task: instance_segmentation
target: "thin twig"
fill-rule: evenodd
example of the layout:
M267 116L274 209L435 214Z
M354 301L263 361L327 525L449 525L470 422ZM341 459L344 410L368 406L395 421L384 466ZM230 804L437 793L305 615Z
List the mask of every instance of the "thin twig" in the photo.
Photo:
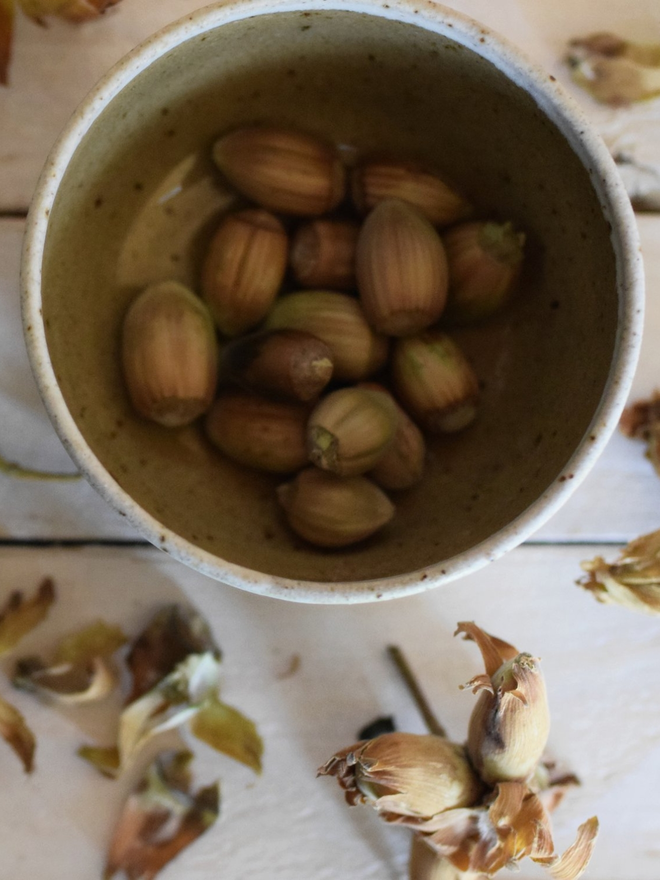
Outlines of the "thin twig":
M443 737L447 736L446 731L437 719L419 685L402 651L398 646L389 645L387 651L397 668L405 683L430 733Z
M23 479L45 481L67 481L76 480L81 478L81 474L76 472L72 473L66 473L46 472L24 467L14 462L9 461L0 456L0 473L13 477Z

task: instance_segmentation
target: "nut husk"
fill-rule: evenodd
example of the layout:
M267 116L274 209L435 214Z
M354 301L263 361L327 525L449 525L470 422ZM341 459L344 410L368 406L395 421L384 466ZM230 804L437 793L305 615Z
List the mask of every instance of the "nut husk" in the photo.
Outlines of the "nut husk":
M353 201L360 213L366 214L382 201L391 198L400 199L415 207L434 225L445 226L468 217L472 209L466 199L439 177L412 163L380 159L372 159L361 164L353 171L351 185Z
M379 460L393 440L398 418L394 402L387 393L367 388L351 387L334 391L318 403L310 416L307 427L307 447L310 460L320 468L345 476L361 474L372 468Z
M305 441L305 431L309 410L301 404L273 401L247 392L237 391L226 391L219 395L205 419L205 430L210 441L227 456L238 463L262 470L277 473L293 472L306 464L307 456Z
M249 209L225 217L210 243L202 270L201 286L203 296L221 332L229 336L240 334L252 328L265 317L280 289L286 268L288 252L288 240L283 226L275 216L262 209Z
M350 290L356 287L355 268L355 260L359 228L358 224L348 221L339 221L320 219L301 226L297 231L292 241L290 261L294 275L301 286L312 288L317 287L338 290Z
M349 295L331 291L315 290L295 292L279 298L267 318L265 326L268 330L286 328L295 329L309 333L324 341L331 348L334 365L333 378L340 380L358 381L374 374L386 363L388 351L388 340L375 332L369 325L359 302Z
M360 297L367 319L378 332L396 336L411 335L435 323L442 313L446 302L448 279L447 264L442 241L430 222L417 210L399 199L388 199L379 203L368 216L360 232L357 250L357 275Z
M214 161L228 180L244 195L263 207L281 213L304 216L317 216L332 210L342 200L345 190L345 170L335 148L321 139L306 133L276 127L252 126L230 132L216 142L213 148Z
M307 401L316 399L333 376L333 358L331 348L316 336L296 330L284 329L261 333L231 341L222 351L221 375L248 390L285 399Z
M141 416L168 427L188 425L209 408L216 388L218 354L214 327L210 314L199 298L178 282L167 281L150 286L133 301L124 319L122 339L122 361L125 380L133 407Z
M364 477L358 476L342 478L314 467L309 467L299 473L293 481L278 487L277 494L292 529L303 538L315 545L326 548L347 546L365 539L383 527L394 516L394 507L385 494L374 484Z
M473 222L459 225L447 231L444 240L449 268L449 290L445 317L458 325L487 318L500 309L509 301L515 290L522 266L525 235L516 231L511 223Z
M444 331L432 330L416 336L397 340L392 357L392 377L396 395L412 418L429 431L436 433L451 433L467 427L476 417L479 390L478 381L473 369L456 343Z
M397 417L395 434L393 439L369 474L374 481L386 490L401 490L409 488L419 482L423 477L426 453L426 445L422 432L384 387L373 383L368 383L368 388L376 388L389 396L396 409Z

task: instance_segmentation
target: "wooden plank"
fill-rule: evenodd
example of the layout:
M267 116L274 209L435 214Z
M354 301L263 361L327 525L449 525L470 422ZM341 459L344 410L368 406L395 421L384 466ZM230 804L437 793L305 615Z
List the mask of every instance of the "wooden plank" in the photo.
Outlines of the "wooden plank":
M12 588L31 589L44 573L54 576L60 596L48 620L22 643L19 654L51 651L60 636L99 616L134 634L164 602L192 600L209 620L224 652L222 696L256 720L266 743L264 775L256 781L249 772L194 742L197 778L201 784L220 778L224 798L220 822L162 874L163 880L206 880L211 877L289 880L402 880L409 836L403 829L385 828L367 808L347 808L334 781L315 778L315 769L337 749L354 741L359 728L380 715L393 714L400 729L423 733L422 724L383 650L392 641L402 647L451 737L461 742L475 698L457 687L481 670L476 646L451 638L458 620L472 620L543 660L552 714L551 754L582 779L582 786L569 795L554 819L556 846L566 848L580 822L597 813L602 829L588 877L592 880L658 880L657 793L660 780L660 703L648 697L656 691L658 621L599 604L573 584L581 561L599 548L521 548L462 582L403 601L351 608L292 605L257 597L211 582L153 550L0 550L0 604ZM140 767L117 783L99 778L73 754L81 742L111 742L120 701L63 712L14 691L3 677L0 693L18 705L39 738L35 775L26 778L9 750L0 742L3 793L0 804L3 876L15 880L85 880L100 876L103 854L123 799ZM299 672L284 678L294 654L300 657ZM524 866L519 880L546 875Z

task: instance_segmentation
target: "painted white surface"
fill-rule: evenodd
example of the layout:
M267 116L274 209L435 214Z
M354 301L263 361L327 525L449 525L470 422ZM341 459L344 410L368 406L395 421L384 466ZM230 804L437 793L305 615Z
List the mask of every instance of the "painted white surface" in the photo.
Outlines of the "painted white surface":
M368 810L347 810L333 781L314 779L315 768L337 748L352 742L359 727L379 714L394 713L401 728L421 731L421 724L382 649L393 640L403 647L452 736L462 738L473 699L456 688L480 668L476 648L450 638L457 620L470 619L543 658L553 716L551 748L584 782L563 805L556 822L556 844L566 846L580 821L597 812L603 827L588 876L592 880L657 880L659 873L660 707L655 699L660 630L658 621L600 605L574 585L581 560L596 554L597 546L551 546L556 542L623 541L660 525L660 484L638 445L617 435L574 498L535 537L549 546L524 546L478 573L435 592L390 604L344 608L294 606L241 593L210 581L152 550L0 548L0 605L12 588L32 589L43 574L54 574L61 596L49 620L22 644L21 651L48 651L60 635L98 615L135 632L159 603L189 599L208 617L225 652L225 697L257 720L266 743L265 773L260 780L199 744L197 770L200 784L221 777L224 804L218 825L162 873L163 880L404 880L407 833L381 826ZM26 779L10 751L0 742L0 880L91 880L99 876L111 828L131 779L114 784L98 777L75 757L75 748L87 738L111 739L117 705L60 713L12 690L0 675L0 692L20 705L38 736L37 771ZM25 209L48 149L77 103L108 67L149 33L200 5L190 0L126 0L101 21L78 29L58 22L44 30L23 19L18 21L11 88L0 92L0 211ZM507 35L571 88L559 57L568 38L591 30L612 28L632 38L660 38L657 0L601 0L597 3L541 0L463 0L451 4ZM18 266L22 221L0 219L0 453L37 467L67 469L70 464L48 422L29 371L18 318ZM0 477L0 539L130 539L138 536L84 484L32 484ZM648 305L643 350L632 397L646 395L660 384L656 341L660 336L660 217L639 217L648 281ZM660 110L648 104L641 127L647 148L655 149ZM613 117L573 90L604 131ZM280 679L294 653L301 654L301 670L292 678ZM519 880L542 876L525 866ZM625 125L638 125L638 114L626 114Z

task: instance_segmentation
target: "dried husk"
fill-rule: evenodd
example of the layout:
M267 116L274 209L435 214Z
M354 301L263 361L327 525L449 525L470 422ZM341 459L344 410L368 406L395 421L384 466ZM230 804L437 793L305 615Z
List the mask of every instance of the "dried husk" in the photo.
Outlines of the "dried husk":
M448 262L449 288L445 317L454 324L465 324L485 319L497 312L510 300L515 290L522 266L525 234L516 232L511 223L471 222L452 227L443 237Z
M219 395L207 415L205 422L206 435L214 446L234 461L247 466L274 473L291 473L307 464L306 429L309 408L300 403L276 401L247 392L237 391L226 391Z
M549 736L550 718L544 679L537 660L528 654L516 652L515 648L501 641L493 639L473 623L460 623L457 632L476 642L482 653L487 673L475 677L467 685L479 698L470 718L468 738L468 753L481 778L491 784L504 781L526 781L532 776L542 757Z
M267 126L251 126L231 132L216 142L213 148L214 161L231 184L244 195L263 207L281 213L304 216L317 216L332 210L342 200L345 190L345 170L334 146L307 133Z
M33 769L36 741L34 735L28 726L22 714L12 705L0 696L0 736L13 750L21 761L26 773L31 773Z
M648 400L640 400L625 409L620 420L620 429L626 436L645 441L647 445L646 455L652 464L656 472L660 475L660 394L656 390Z
M21 591L12 592L0 613L0 656L12 650L20 640L46 618L50 608L56 597L54 582L51 578L44 578L32 599L25 600Z
M190 752L163 752L147 769L136 789L127 799L112 838L104 873L104 880L110 880L119 871L123 871L128 880L152 880L179 853L213 825L219 815L219 787L216 783L192 793L189 766L193 756Z
M393 384L396 395L410 416L422 427L434 433L451 433L464 429L476 418L479 393L478 381L473 369L463 353L453 339L440 330L429 330L417 336L408 337L397 340L394 348L391 367Z
M411 839L411 847L409 863L409 880L478 880L480 875L470 872L459 871L448 859L438 855L426 841L424 835L414 834Z
M255 724L238 710L222 702L217 697L212 697L191 720L190 727L192 734L216 750L247 766L257 774L261 773L262 766L261 762L264 748Z
M418 210L398 199L388 199L379 203L368 216L361 229L357 247L356 264L358 287L361 301L369 323L380 333L396 336L406 336L419 332L437 321L444 309L447 297L448 275L447 262L443 245L439 235L431 224Z
M376 464L393 441L397 425L397 410L390 395L379 390L363 387L351 387L334 391L319 402L311 414L307 426L307 448L310 460L319 467L342 476L352 476L364 473Z
M352 194L354 203L360 212L366 214L382 201L391 198L401 199L416 208L434 225L445 226L465 218L471 213L471 206L460 194L439 177L412 163L383 159L372 159L364 162L355 169L352 176Z
M167 427L177 427L189 424L208 409L213 399L217 382L218 354L214 326L207 308L198 297L178 282L170 281L151 285L133 301L124 319L122 338L122 362L124 375L131 402L138 414Z
M394 516L394 506L381 489L363 476L343 477L311 467L301 471L291 482L278 486L277 495L292 529L304 539L317 546L331 548L351 545L367 538L387 524Z
M331 350L334 364L333 378L338 380L357 381L368 378L384 366L388 355L388 339L373 330L367 321L359 301L349 295L333 291L315 290L291 293L278 299L266 320L266 328L270 330L285 328L295 329L312 334L327 344Z
M598 33L570 41L566 61L570 68L573 80L592 95L598 101L614 107L626 106L634 102L647 100L660 94L660 44L639 44L624 40L611 33Z
M395 732L356 744L337 753L319 769L318 774L335 776L345 793L346 802L351 806L361 803L368 803L387 821L397 821L401 817L427 821L444 811L473 805L478 800L482 787L468 760L462 747L438 736Z
M232 341L222 351L221 373L224 378L237 384L246 390L280 399L305 402L316 399L331 379L334 367L332 351L328 345L316 336L298 330L283 329L264 333L258 333Z
M652 615L660 614L660 531L656 531L636 539L627 545L616 562L609 565L601 556L584 562L580 565L588 574L576 583L593 593L596 599L602 603L620 605L632 610Z
M327 288L333 290L350 290L356 287L356 253L359 230L358 224L348 221L320 219L301 226L297 231L292 241L290 261L295 278L303 288Z
M210 242L202 269L201 282L202 294L220 331L227 336L234 336L250 330L265 317L280 289L286 269L288 254L288 239L282 223L271 213L260 209L249 209L226 216Z

